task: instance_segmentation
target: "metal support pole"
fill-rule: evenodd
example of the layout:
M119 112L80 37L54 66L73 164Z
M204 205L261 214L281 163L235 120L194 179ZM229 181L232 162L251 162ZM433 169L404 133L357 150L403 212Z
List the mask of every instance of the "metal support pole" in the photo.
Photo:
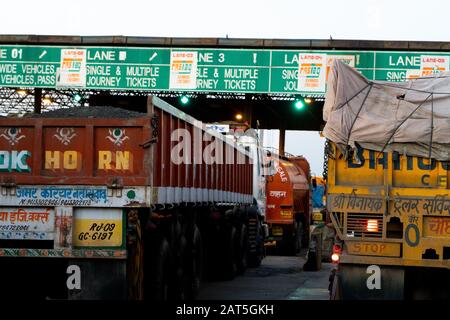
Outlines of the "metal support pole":
M34 113L40 114L41 113L42 95L42 89L40 88L35 88L34 91Z
M285 152L285 128L280 128L279 141L279 154L280 156L284 156Z

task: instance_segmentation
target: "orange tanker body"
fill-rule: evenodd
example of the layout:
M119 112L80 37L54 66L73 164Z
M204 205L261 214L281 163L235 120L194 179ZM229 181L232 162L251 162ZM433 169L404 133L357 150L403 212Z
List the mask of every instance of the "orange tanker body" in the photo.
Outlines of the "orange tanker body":
M276 158L271 156L275 170L274 175L268 177L267 186L267 198L266 221L269 226L269 234L268 243L275 244L281 253L293 254L297 253L308 241L308 233L311 208L310 193L310 170L308 161L303 157Z

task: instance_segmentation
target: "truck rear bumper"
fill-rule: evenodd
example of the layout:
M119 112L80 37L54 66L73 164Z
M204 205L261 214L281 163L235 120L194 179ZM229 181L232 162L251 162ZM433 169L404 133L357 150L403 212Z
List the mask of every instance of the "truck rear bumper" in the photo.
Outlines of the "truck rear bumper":
M82 299L88 300L107 299L127 299L127 287L126 260L86 259L72 259L24 258L14 258L2 257L0 261L0 282L2 286L0 296L9 299L19 298L44 300L63 299L71 299L75 300Z
M404 297L404 269L399 267L385 266L361 265L344 264L340 263L336 274L335 285L339 287L335 289L339 299L348 300L402 300Z
M371 265L365 264L350 264L340 263L335 274L331 290L331 299L356 300L432 300L436 299L441 300L450 300L450 270L442 268L414 267L404 266Z
M374 264L379 265L393 266L412 267L420 267L441 268L450 269L450 260L429 260L427 259L417 260L401 258L386 257L368 256L362 256L342 254L340 257L340 262L346 264L366 264L370 265Z

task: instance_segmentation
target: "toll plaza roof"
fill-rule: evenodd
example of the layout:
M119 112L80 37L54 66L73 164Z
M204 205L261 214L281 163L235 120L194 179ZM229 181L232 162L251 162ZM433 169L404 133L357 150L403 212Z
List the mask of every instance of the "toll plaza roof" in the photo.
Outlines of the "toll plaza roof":
M226 38L178 38L156 37L26 35L0 35L0 116L16 112L20 115L36 108L37 97L42 95L42 101L48 104L43 110L77 105L86 102L90 105L106 105L135 103L139 96L157 95L199 120L210 123L233 120L237 115L250 126L271 129L284 128L288 130L319 130L323 127L322 110L329 67L335 58L355 68L368 79L375 80L401 81L422 71L428 65L421 63L430 57L439 56L442 61L450 62L450 42L346 40L324 39L248 39ZM178 97L189 95L189 103L180 105ZM77 69L72 68L76 54L81 59ZM189 74L183 74L182 66L189 68Z
M267 39L245 38L223 38L155 37L145 37L123 36L119 35L113 36L88 36L66 35L0 35L0 44L23 44L38 45L42 44L51 45L74 45L93 46L97 45L108 46L159 46L168 47L172 46L195 47L214 47L245 48L290 48L313 49L368 50L391 50L424 51L450 51L450 42L425 41L359 40L331 39Z

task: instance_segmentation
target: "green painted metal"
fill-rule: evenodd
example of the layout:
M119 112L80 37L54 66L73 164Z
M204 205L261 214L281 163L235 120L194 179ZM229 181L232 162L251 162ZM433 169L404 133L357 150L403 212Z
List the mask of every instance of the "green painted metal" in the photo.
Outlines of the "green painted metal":
M246 93L322 95L325 93L325 84L327 70L333 58L337 58L353 66L369 79L374 80L401 81L408 78L420 76L426 68L430 72L449 71L450 52L369 51L321 50L238 49L218 48L105 47L13 45L0 45L0 86L5 87L72 88L118 90L157 91ZM320 84L314 90L304 86L298 80L299 73L307 81ZM437 59L435 69L433 59Z

